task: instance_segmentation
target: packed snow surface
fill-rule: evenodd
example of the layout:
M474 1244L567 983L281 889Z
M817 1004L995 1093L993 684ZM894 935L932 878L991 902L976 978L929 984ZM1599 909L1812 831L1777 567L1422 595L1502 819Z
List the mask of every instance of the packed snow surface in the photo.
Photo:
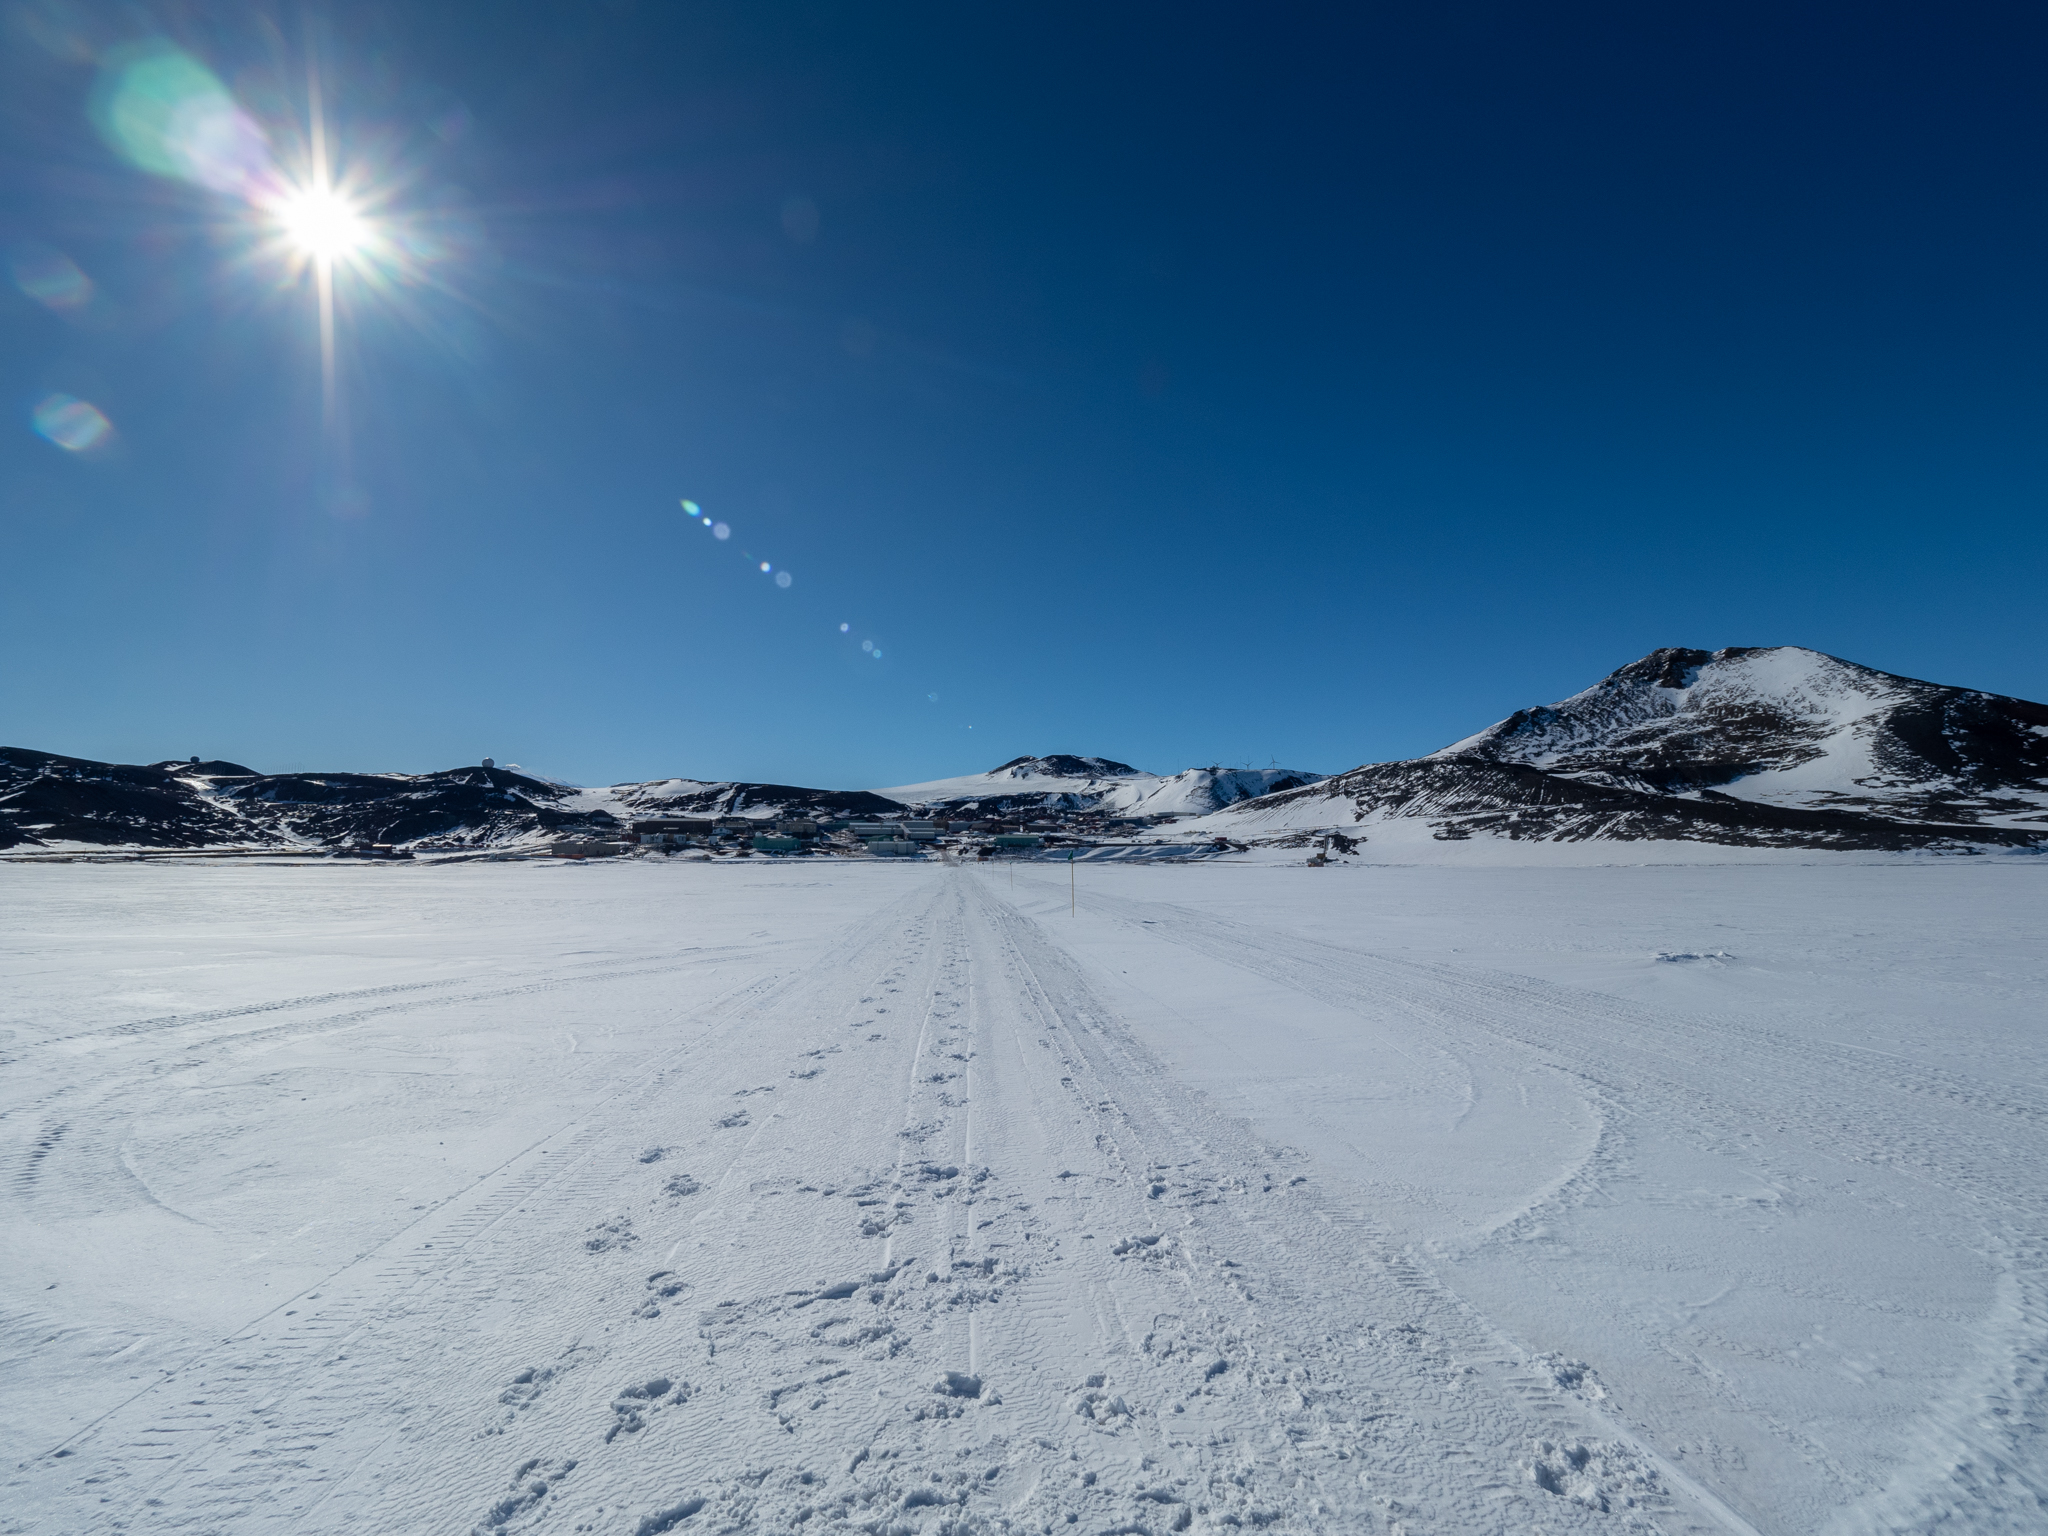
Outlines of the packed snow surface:
M774 863L0 866L6 1264L0 1267L0 1531L963 1532L2039 1532L2048 1482L2048 1057L2041 859L1791 861L1744 867L1480 868Z

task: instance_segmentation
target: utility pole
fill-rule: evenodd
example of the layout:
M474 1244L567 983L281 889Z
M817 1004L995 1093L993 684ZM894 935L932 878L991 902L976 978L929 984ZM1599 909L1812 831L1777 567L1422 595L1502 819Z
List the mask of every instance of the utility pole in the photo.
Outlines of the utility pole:
M1075 901L1075 885L1074 854L1070 851L1069 859L1070 875L1070 916L1075 915L1076 908Z

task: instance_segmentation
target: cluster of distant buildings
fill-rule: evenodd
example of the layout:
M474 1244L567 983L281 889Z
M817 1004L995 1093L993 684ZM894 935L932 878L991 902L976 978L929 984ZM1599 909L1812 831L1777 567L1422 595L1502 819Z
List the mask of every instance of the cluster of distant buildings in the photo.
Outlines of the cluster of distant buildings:
M762 853L792 853L814 851L836 842L865 844L869 852L887 855L913 854L921 844L935 844L950 827L949 821L923 819L859 821L847 820L670 817L635 821L631 825L631 842L660 851L691 847L749 848Z
M866 854L884 857L910 856L942 844L972 849L981 858L1040 848L1065 840L1082 841L1102 834L1140 830L1176 819L1172 816L1114 817L1078 811L1051 819L989 818L970 815L935 816L910 814L853 819L670 816L631 821L624 843L569 842L557 844L553 852L565 857L601 856L636 851L671 853L687 849L779 855L809 853Z

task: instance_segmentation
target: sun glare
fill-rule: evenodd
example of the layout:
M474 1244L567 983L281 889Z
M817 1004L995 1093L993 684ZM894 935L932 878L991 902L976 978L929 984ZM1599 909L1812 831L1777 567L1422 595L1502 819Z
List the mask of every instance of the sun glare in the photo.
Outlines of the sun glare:
M275 215L286 240L303 255L321 263L337 263L361 252L372 242L372 231L366 219L347 197L327 187L310 187L291 192L275 205Z

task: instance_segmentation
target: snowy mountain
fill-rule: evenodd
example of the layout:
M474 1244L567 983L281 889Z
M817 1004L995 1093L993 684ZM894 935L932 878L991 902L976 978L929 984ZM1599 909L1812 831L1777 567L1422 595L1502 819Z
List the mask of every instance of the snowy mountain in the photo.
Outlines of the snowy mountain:
M153 765L116 765L21 749L0 748L0 848L23 846L324 848L368 843L492 846L569 830L602 835L618 826L605 806L585 803L590 793L497 768L463 768L428 774L320 773L261 775L234 763L169 761Z
M869 792L820 790L795 786L732 781L712 782L673 779L636 784L619 784L603 790L585 791L596 807L612 809L623 817L746 817L765 820L780 817L846 817L900 814L902 807L894 801Z
M1017 757L988 772L876 790L876 794L902 805L964 810L1092 809L1104 794L1127 784L1157 782L1157 777L1123 763L1103 758L1059 754Z
M1198 768L1171 775L1151 774L1111 759L1062 755L1017 758L985 773L878 790L877 794L900 804L961 813L981 812L992 815L1068 811L1092 811L1114 816L1202 816L1247 799L1316 782L1323 776L1301 770Z
M117 766L22 749L0 749L0 846L323 849L368 842L458 849L533 846L565 833L607 837L638 817L878 816L911 807L958 815L1176 816L1172 837L1293 842L1310 835L1460 841L1480 835L1524 843L1669 840L1761 847L1892 849L1977 845L2048 846L2048 706L1891 675L1798 647L1656 651L1562 702L1527 709L1421 759L1364 766L1332 778L1295 770L1199 768L1158 776L1106 757L1022 756L985 773L867 792L684 778L583 789L506 768L462 768L427 774L308 773L265 775L219 760Z
M791 786L673 780L583 789L505 768L462 768L427 774L305 773L262 775L234 763L172 760L152 765L118 765L0 747L0 847L93 847L326 849L372 843L458 848L498 848L531 845L564 835L613 836L635 817L688 816L871 815L900 810L896 803L862 792L822 791Z
M1229 808L1192 830L1244 837L1327 828L1369 835L1376 824L1425 821L1439 841L1488 834L1515 840L1670 839L1764 846L1903 848L1953 843L2048 845L2048 706L1886 674L1802 647L1660 649L1560 703L1528 709L1419 760L1364 766L1321 783Z
M182 765L183 777L168 765L113 765L17 748L0 748L0 848L64 842L165 847L197 847L242 841L242 820L205 792L198 766ZM234 768L232 764L203 765Z

